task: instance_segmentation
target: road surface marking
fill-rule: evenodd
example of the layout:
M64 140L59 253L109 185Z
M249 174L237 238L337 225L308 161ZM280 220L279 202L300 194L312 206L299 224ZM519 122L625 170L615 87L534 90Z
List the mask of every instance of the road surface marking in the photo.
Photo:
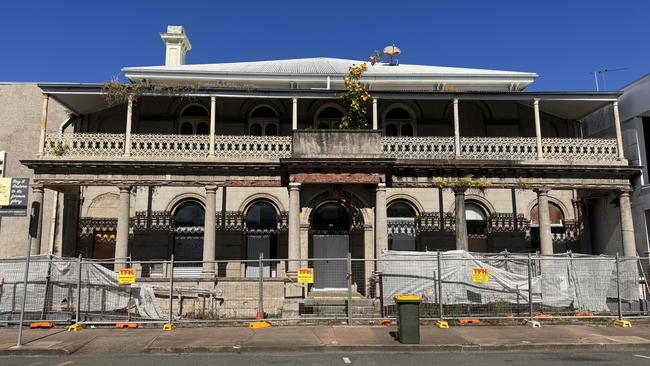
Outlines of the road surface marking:
M55 366L64 366L69 365L75 363L75 361L68 361L64 362L54 365Z
M40 362L36 362L32 363L25 366L34 366L39 365L42 363Z
M650 356L638 355L634 355L632 356L646 359L650 359Z
M347 357L343 357L343 360L345 364L351 364L351 360Z

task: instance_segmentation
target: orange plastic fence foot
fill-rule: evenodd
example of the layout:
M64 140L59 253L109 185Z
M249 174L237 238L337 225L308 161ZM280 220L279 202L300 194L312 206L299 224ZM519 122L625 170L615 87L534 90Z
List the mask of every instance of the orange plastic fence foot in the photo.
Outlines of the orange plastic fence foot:
M49 329L54 327L54 323L50 322L35 322L30 324L30 329Z

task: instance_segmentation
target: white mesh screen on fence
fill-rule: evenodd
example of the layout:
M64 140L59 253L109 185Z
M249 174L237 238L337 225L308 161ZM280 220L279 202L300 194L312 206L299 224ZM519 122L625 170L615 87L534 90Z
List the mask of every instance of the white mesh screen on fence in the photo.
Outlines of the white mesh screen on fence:
M84 313L106 313L124 311L131 306L138 311L135 315L143 319L155 320L164 318L155 296L153 288L146 284L137 283L129 286L119 286L117 282L117 274L98 263L84 261L81 268L80 311ZM30 262L25 312L60 311L73 309L76 305L77 292L76 287L79 274L79 264L76 258L61 258L45 256L34 256ZM0 308L0 314L10 314L20 309L22 302L22 292L24 280L25 261L17 258L0 261L0 281L1 285ZM49 286L49 291L44 290L47 282Z
M532 257L531 266L532 300L534 304L558 308L572 308L577 311L607 312L611 310L607 305L607 299L616 298L616 261L615 257L562 254L554 257ZM492 304L496 303L523 304L528 303L528 257L509 253L505 254L488 256L462 251L441 252L442 292L442 304ZM382 257L384 264L382 275L383 305L394 305L394 296L401 294L417 294L422 296L423 302L437 303L437 287L438 275L437 252L419 252L385 251ZM627 301L639 301L639 275L637 261L621 259L619 263L620 291L621 299ZM487 269L489 280L485 282L477 282L472 277L473 269Z

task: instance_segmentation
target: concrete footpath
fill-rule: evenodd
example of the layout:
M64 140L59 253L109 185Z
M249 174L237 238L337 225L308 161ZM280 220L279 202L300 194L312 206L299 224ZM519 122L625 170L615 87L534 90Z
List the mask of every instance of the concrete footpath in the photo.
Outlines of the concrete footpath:
M394 339L396 326L280 326L258 329L250 329L246 327L218 327L178 328L172 331L163 331L159 329L86 329L75 332L68 332L63 329L37 330L24 330L24 346L16 348L16 328L0 328L0 355L56 355L87 354L198 353L221 352L317 352L321 351L374 352L406 352L479 351L483 350L500 351L530 351L567 349L586 350L616 350L650 348L650 324L636 324L631 328L590 325L548 325L537 329L523 326L453 326L448 329L439 329L432 325L421 327L421 345L403 345Z

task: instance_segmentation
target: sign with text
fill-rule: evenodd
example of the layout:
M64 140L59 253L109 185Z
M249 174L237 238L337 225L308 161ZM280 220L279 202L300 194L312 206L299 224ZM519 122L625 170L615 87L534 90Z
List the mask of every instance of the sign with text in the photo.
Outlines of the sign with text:
M28 202L29 178L0 178L0 216L25 216L26 214Z
M312 268L302 268L298 269L298 283L301 284L313 284L314 282L314 269Z
M476 283L480 283L487 284L489 281L489 273L487 268L473 268L472 271L472 282Z
M118 284L121 285L130 285L135 283L136 282L135 273L134 269L130 268L126 268L118 270Z

